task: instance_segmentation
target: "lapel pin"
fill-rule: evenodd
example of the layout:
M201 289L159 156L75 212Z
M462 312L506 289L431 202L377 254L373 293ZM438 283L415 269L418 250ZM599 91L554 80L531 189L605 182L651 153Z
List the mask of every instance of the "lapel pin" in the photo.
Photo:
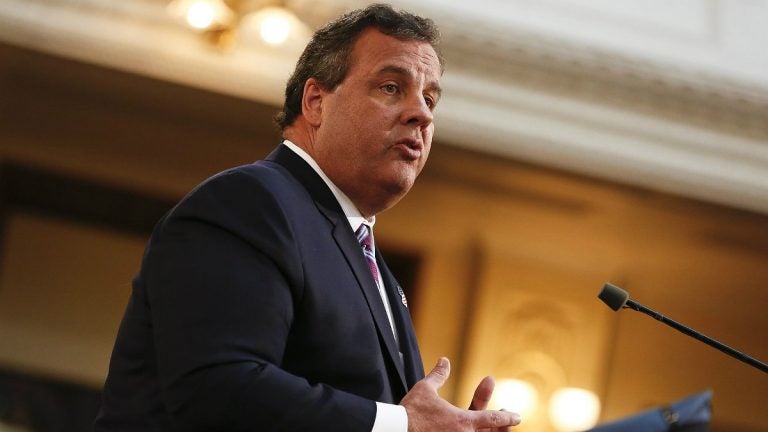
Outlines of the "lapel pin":
M398 285L397 290L398 288L398 292L401 297L402 304L406 307L408 307L408 303L404 292L402 288Z

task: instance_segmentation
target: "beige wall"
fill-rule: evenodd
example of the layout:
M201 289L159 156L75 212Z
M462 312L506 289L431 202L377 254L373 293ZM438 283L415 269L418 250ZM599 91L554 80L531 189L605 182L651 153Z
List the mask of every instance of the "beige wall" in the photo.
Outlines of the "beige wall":
M457 403L466 404L477 379L489 373L501 378L525 377L537 385L543 399L556 387L567 385L590 388L603 399L603 419L612 419L707 388L715 389L715 430L748 432L768 429L765 407L768 391L766 376L641 315L627 311L615 314L595 298L604 281L620 283L642 302L764 360L768 359L768 290L768 217L719 207L471 153L436 142L429 165L411 195L378 219L377 234L381 246L417 253L422 259L417 297L411 299L425 363L429 368L441 354L453 359L453 376L441 394ZM0 158L152 197L178 199L198 182L218 170L262 157L277 141L269 120L272 108L0 47ZM5 221L0 286L0 367L61 377L96 387L102 380L113 337L142 248L143 237L12 211ZM521 430L549 431L545 416L532 417Z
M763 374L643 316L626 310L617 315L595 298L603 283L610 280L627 288L636 299L712 336L720 338L762 359L768 358L768 316L763 312L768 303L765 287L768 282L768 218L673 197L655 194L447 149L437 155L418 187L393 211L381 219L381 225L406 244L420 238L428 264L425 279L427 307L416 317L426 363L444 353L461 360L459 378L448 394L461 403L469 401L474 384L485 374L513 378L524 377L537 384L544 403L552 390L565 385L595 390L603 402L603 419L613 419L708 388L714 389L717 430L760 430L768 425L764 416L768 385ZM455 179L444 178L443 164L455 164L480 175L454 173ZM519 430L547 430L542 416Z
M130 283L141 259L145 238L55 219L22 213L14 213L5 221L2 270L0 277L0 354L0 364L16 370L54 376L96 387L102 384L106 373L111 345L130 291Z

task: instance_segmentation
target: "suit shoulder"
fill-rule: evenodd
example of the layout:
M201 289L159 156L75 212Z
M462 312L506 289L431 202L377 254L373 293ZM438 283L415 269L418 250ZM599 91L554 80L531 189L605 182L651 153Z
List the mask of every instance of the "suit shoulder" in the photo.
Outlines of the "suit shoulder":
M292 184L297 184L292 176L285 168L278 164L270 161L261 160L250 164L233 167L218 173L208 178L195 188L191 193L199 189L209 187L228 187L236 184L240 186L265 187Z
M297 222L293 211L288 210L285 195L300 194L299 188L288 172L274 163L260 161L255 163L225 170L207 179L185 196L165 217L156 227L150 243L158 244L170 238L184 238L191 243L205 234L207 239L236 238L249 244L266 255L274 257L295 254L294 226Z
M231 209L243 207L256 208L278 203L284 195L297 193L303 189L300 183L283 167L273 162L267 161L258 161L251 164L231 168L216 174L202 182L185 196L180 203L193 205L200 202L209 203L213 202Z

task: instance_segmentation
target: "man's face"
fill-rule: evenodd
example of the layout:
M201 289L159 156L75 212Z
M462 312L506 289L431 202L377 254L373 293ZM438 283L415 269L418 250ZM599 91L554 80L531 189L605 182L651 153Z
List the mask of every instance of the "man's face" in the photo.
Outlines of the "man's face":
M434 130L433 111L440 95L439 85L441 69L437 54L429 43L418 41L404 41L385 35L374 29L368 29L361 34L353 47L347 78L331 92L325 92L321 104L321 121L315 137L315 158L329 178L352 199L364 216L371 216L392 206L408 192L427 160Z

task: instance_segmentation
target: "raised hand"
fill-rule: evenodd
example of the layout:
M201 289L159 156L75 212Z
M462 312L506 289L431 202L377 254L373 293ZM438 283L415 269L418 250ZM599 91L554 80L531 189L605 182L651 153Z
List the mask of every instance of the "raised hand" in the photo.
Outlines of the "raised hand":
M492 378L487 378L482 381L475 392L470 410L463 410L452 405L441 398L437 392L447 380L450 375L450 363L447 358L442 357L438 362L434 369L422 380L417 383L403 399L400 404L405 407L408 417L408 432L430 432L434 431L451 432L496 431L506 431L508 427L520 424L520 416L516 413L501 411L484 411L493 390L494 384Z

